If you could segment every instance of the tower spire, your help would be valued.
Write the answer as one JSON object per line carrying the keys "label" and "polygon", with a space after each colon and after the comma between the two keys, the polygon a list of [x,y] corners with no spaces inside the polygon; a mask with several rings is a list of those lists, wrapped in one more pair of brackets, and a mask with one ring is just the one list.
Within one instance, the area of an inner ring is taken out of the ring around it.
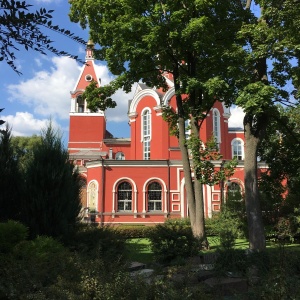
{"label": "tower spire", "polygon": [[86,51],[86,60],[89,60],[94,59],[93,56],[94,44],[92,40],[90,40],[87,42]]}

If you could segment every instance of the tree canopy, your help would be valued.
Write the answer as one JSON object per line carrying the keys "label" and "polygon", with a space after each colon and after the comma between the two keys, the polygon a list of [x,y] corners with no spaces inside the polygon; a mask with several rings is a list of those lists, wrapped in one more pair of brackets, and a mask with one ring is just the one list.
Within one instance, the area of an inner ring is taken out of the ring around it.
{"label": "tree canopy", "polygon": [[[261,250],[265,248],[265,238],[260,206],[257,175],[257,149],[265,135],[269,121],[278,114],[276,103],[290,104],[298,99],[300,76],[299,59],[299,31],[300,7],[297,0],[250,0],[218,1],[175,1],[170,0],[156,1],[114,0],[72,0],[70,16],[72,21],[80,23],[83,28],[89,26],[91,39],[101,47],[95,52],[96,58],[107,61],[110,71],[117,77],[108,88],[99,88],[96,93],[86,93],[89,106],[92,110],[105,107],[107,99],[120,87],[128,91],[133,83],[141,80],[149,86],[167,88],[163,73],[168,72],[173,74],[177,108],[176,113],[178,128],[179,143],[182,155],[188,198],[196,199],[201,190],[196,180],[193,188],[191,181],[189,160],[185,138],[184,121],[189,118],[195,144],[191,147],[201,149],[201,143],[197,139],[202,121],[217,99],[228,105],[233,103],[242,107],[245,112],[244,124],[246,145],[245,154],[245,199],[249,230],[250,249]],[[199,199],[193,203],[190,199],[188,204],[190,211],[203,211],[203,200]],[[259,16],[252,11],[253,3],[261,10]],[[288,83],[293,85],[293,92],[287,89]],[[187,95],[186,106],[182,95]],[[195,162],[201,158],[192,157]],[[191,222],[193,227],[193,218],[191,213]],[[196,219],[203,218],[198,215]]]}

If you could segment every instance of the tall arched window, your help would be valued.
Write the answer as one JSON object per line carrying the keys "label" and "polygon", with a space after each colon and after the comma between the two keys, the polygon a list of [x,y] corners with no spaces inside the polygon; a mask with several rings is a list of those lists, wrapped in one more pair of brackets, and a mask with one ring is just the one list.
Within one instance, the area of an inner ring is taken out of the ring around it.
{"label": "tall arched window", "polygon": [[93,181],[89,183],[88,188],[88,193],[87,206],[90,212],[91,211],[97,211],[98,207],[98,186],[96,182],[94,181]]}
{"label": "tall arched window", "polygon": [[227,195],[226,204],[228,207],[234,211],[242,211],[244,207],[243,202],[243,196],[241,187],[237,182],[233,182],[228,185],[227,191]]}
{"label": "tall arched window", "polygon": [[214,109],[213,112],[213,133],[215,140],[215,141],[218,145],[221,141],[220,123],[220,114],[218,110],[216,109]]}
{"label": "tall arched window", "polygon": [[162,189],[161,184],[160,184],[157,182],[151,182],[148,186],[147,194],[148,206],[148,211],[161,211],[162,209]]}
{"label": "tall arched window", "polygon": [[232,149],[232,158],[237,158],[239,160],[244,160],[244,148],[243,141],[240,139],[233,139],[231,143]]}
{"label": "tall arched window", "polygon": [[76,104],[76,111],[79,113],[83,113],[84,111],[84,98],[83,100],[82,95],[80,95],[77,97]]}
{"label": "tall arched window", "polygon": [[142,137],[143,147],[143,159],[148,160],[150,159],[150,150],[151,132],[151,115],[149,110],[148,109],[144,111],[142,115],[142,131],[143,139]]}
{"label": "tall arched window", "polygon": [[132,209],[132,187],[130,183],[126,182],[123,182],[118,185],[117,194],[117,203],[118,211],[131,211]]}

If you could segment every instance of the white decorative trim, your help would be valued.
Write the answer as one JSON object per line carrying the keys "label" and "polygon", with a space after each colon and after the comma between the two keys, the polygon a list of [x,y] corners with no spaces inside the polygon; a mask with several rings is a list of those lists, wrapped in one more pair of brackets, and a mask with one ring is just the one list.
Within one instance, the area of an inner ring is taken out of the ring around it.
{"label": "white decorative trim", "polygon": [[116,186],[122,181],[128,181],[132,184],[133,188],[133,193],[134,199],[132,199],[132,203],[134,204],[134,208],[133,206],[132,209],[135,215],[137,214],[137,187],[135,183],[131,178],[127,177],[121,177],[123,178],[118,178],[115,182],[113,186],[112,195],[112,209],[113,217],[116,212],[115,206],[116,202]]}
{"label": "white decorative trim", "polygon": [[168,212],[167,207],[167,188],[165,182],[161,179],[157,177],[153,177],[146,180],[143,186],[143,213],[146,213],[146,188],[148,184],[152,181],[158,181],[163,185],[163,189],[162,193],[163,199],[161,199],[164,206],[163,209],[164,213],[166,213]]}
{"label": "white decorative trim", "polygon": [[175,88],[173,87],[171,87],[165,94],[162,100],[162,102],[164,106],[168,106],[169,104],[170,99],[175,95]]}
{"label": "white decorative trim", "polygon": [[156,91],[155,91],[151,89],[146,89],[142,90],[135,95],[130,105],[128,115],[131,116],[131,114],[135,114],[136,112],[137,107],[139,103],[143,98],[147,96],[151,96],[156,102],[157,107],[159,104],[160,106],[160,99]]}

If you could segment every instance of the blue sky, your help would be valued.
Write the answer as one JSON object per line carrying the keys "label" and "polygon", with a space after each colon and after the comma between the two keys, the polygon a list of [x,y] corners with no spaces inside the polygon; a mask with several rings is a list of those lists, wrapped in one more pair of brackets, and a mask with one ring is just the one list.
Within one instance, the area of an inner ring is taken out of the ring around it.
{"label": "blue sky", "polygon": [[[0,118],[8,122],[12,128],[12,132],[14,136],[29,136],[40,133],[41,129],[45,128],[50,118],[55,125],[60,128],[63,134],[64,141],[67,143],[69,127],[70,91],[74,89],[76,81],[80,73],[82,65],[74,60],[66,57],[61,57],[55,56],[49,53],[45,56],[31,50],[27,51],[20,46],[20,51],[15,52],[17,59],[15,63],[23,75],[16,74],[4,61],[0,62],[0,108],[6,108],[1,113]],[[82,30],[78,24],[71,23],[68,16],[69,4],[66,0],[29,0],[28,3],[33,4],[36,9],[44,7],[48,10],[55,10],[52,14],[53,18],[53,24],[57,24],[62,28],[68,29],[76,35],[88,41],[88,31]],[[129,130],[127,114],[127,106],[128,100],[132,98],[133,93],[127,94],[119,90],[115,95],[114,99],[117,103],[117,108],[106,111],[107,121],[107,129],[116,137],[129,137],[130,132]],[[45,29],[45,33],[49,35],[54,42],[53,46],[60,50],[63,50],[78,56],[83,60],[85,56],[85,48],[64,36],[54,33]],[[114,79],[108,70],[105,62],[96,61],[97,69],[97,74],[103,85]],[[230,127],[242,127],[242,122],[243,112],[238,108],[231,109],[232,115],[229,121]]]}

